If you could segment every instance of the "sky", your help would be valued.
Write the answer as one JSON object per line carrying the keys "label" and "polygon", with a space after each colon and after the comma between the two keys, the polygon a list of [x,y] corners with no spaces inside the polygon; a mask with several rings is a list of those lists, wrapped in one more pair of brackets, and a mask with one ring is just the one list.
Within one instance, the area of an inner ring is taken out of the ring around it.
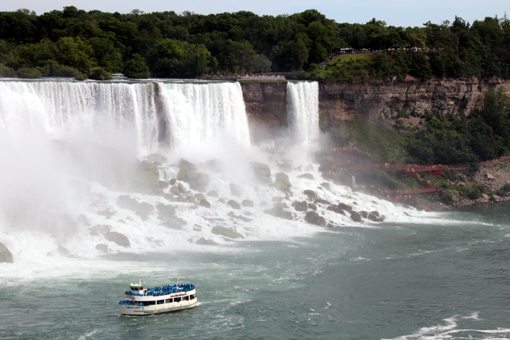
{"label": "sky", "polygon": [[65,6],[71,5],[83,10],[96,10],[125,13],[138,9],[144,12],[163,11],[174,11],[178,13],[185,11],[203,14],[226,12],[234,12],[242,10],[250,11],[262,15],[272,15],[291,14],[314,8],[337,22],[364,23],[374,18],[385,21],[388,25],[403,26],[420,26],[426,22],[440,23],[446,20],[452,21],[456,15],[469,22],[476,20],[481,20],[487,16],[496,16],[501,17],[510,11],[510,0],[223,0],[219,1],[209,0],[146,0],[142,1],[132,0],[0,0],[0,11],[11,11],[24,8],[34,11],[39,14],[55,9],[60,10]]}

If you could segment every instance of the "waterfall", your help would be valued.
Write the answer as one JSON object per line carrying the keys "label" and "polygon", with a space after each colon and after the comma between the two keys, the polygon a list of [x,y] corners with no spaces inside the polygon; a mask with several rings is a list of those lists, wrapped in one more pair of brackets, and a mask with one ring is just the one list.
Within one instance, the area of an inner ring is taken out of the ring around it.
{"label": "waterfall", "polygon": [[114,83],[51,81],[0,81],[0,128],[7,131],[32,129],[48,134],[49,138],[59,138],[64,134],[78,130],[96,134],[104,130],[108,133],[108,129],[101,129],[108,126],[124,131],[133,132],[136,136],[137,154],[147,155],[158,151],[161,142],[175,148],[194,145],[224,135],[228,135],[243,145],[250,145],[250,138],[248,124],[240,83]]}
{"label": "waterfall", "polygon": [[137,139],[138,152],[144,154],[155,152],[158,146],[159,126],[157,111],[154,84],[100,83],[93,82],[35,81],[29,82],[3,81],[0,86],[0,128],[11,130],[36,129],[45,133],[51,138],[58,138],[63,134],[75,131],[86,131],[92,133],[100,133],[105,125],[112,124],[116,129],[134,131]]}
{"label": "waterfall", "polygon": [[287,106],[288,122],[291,133],[291,137],[293,142],[308,148],[312,146],[319,136],[319,111],[318,88],[318,82],[299,81],[301,82],[289,82],[287,85]]}
{"label": "waterfall", "polygon": [[232,138],[242,145],[250,145],[250,139],[248,122],[240,83],[159,83],[169,126],[169,144],[174,148],[193,146],[215,138],[226,136]]}

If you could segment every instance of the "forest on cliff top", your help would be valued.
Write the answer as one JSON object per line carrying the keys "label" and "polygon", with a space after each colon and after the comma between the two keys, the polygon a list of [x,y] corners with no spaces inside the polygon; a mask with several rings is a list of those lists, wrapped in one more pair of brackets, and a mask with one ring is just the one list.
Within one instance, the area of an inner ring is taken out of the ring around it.
{"label": "forest on cliff top", "polygon": [[510,21],[506,18],[489,17],[469,23],[457,17],[451,22],[446,21],[441,24],[426,23],[421,27],[393,27],[375,19],[365,24],[337,23],[315,10],[309,10],[293,15],[259,16],[250,12],[225,13],[208,15],[168,12],[144,13],[136,9],[127,14],[86,11],[70,6],[39,15],[25,9],[12,12],[0,12],[0,76],[36,77],[45,76],[70,76],[80,78],[108,79],[112,73],[120,72],[132,78],[159,77],[188,78],[205,76],[253,73],[284,72],[302,78],[343,81],[357,81],[371,79],[400,79],[408,75],[424,80],[434,77],[447,77],[510,78]]}

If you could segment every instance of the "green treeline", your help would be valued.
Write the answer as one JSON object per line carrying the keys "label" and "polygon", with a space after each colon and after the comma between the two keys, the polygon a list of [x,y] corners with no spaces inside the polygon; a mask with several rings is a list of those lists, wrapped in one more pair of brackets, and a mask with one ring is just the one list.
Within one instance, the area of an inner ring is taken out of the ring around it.
{"label": "green treeline", "polygon": [[[112,73],[121,72],[132,78],[157,77],[196,77],[205,75],[274,72],[292,72],[301,77],[347,81],[374,79],[402,78],[408,74],[420,79],[435,77],[510,77],[510,21],[506,19],[489,18],[469,24],[460,18],[439,25],[428,23],[421,27],[393,27],[375,19],[365,24],[337,23],[314,10],[287,16],[259,16],[249,12],[226,13],[210,15],[199,15],[186,12],[180,15],[174,12],[144,13],[136,10],[128,14],[84,11],[71,6],[59,11],[53,11],[38,15],[27,10],[0,13],[0,75],[26,77],[55,76],[72,76],[78,78],[108,79]],[[360,54],[338,55],[339,50],[347,47],[364,51]]]}

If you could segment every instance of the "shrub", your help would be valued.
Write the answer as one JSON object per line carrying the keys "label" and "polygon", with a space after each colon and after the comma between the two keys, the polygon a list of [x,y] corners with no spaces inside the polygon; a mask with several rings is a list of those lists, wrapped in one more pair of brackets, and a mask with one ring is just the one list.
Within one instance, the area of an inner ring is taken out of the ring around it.
{"label": "shrub", "polygon": [[16,73],[18,77],[23,78],[39,78],[43,76],[43,73],[41,69],[37,67],[23,67],[19,69],[18,69]]}
{"label": "shrub", "polygon": [[101,67],[92,67],[88,75],[90,79],[101,80],[106,80],[111,79],[111,74]]}

